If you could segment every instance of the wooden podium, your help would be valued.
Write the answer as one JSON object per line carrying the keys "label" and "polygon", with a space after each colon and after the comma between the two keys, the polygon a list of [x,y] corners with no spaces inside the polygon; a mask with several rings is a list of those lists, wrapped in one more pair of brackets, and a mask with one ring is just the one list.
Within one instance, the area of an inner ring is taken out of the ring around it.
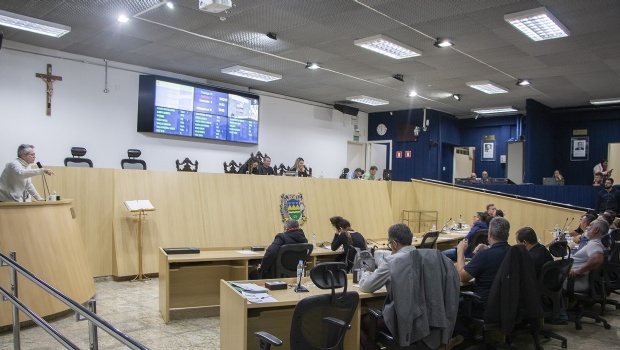
{"label": "wooden podium", "polygon": [[154,211],[155,209],[149,200],[133,200],[123,202],[130,212],[137,213],[133,215],[136,216],[138,225],[137,224],[138,253],[138,273],[134,279],[130,282],[145,281],[150,279],[144,275],[143,270],[143,244],[142,240],[143,230],[142,225],[143,221],[146,221],[146,211]]}
{"label": "wooden podium", "polygon": [[[95,286],[86,251],[78,225],[72,199],[65,199],[60,201],[15,203],[4,202],[0,204],[0,249],[7,257],[11,251],[16,251],[16,262],[67,296],[80,304],[84,303],[95,294]],[[65,304],[55,299],[45,291],[18,274],[19,299],[41,317],[55,314],[70,309]],[[0,327],[12,324],[11,302],[0,302]],[[11,291],[8,268],[0,268],[0,286]],[[20,320],[24,321],[28,319],[24,314],[20,312]]]}

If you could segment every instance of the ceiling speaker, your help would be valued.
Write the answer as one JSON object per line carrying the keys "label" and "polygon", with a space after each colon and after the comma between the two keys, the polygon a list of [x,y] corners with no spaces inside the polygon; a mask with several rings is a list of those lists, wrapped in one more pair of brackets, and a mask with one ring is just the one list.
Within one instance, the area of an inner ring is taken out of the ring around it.
{"label": "ceiling speaker", "polygon": [[334,104],[334,109],[335,109],[345,114],[353,116],[357,116],[359,109],[354,107],[349,106],[340,104]]}

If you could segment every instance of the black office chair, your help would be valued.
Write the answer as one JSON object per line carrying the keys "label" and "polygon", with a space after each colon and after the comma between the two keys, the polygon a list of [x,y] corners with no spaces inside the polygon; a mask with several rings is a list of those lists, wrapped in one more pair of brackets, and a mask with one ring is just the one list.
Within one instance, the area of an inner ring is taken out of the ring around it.
{"label": "black office chair", "polygon": [[[542,313],[536,285],[537,284],[534,265],[527,251],[523,245],[515,245],[510,247],[493,282],[483,317],[475,314],[472,307],[475,300],[481,304],[481,297],[472,292],[461,292],[464,302],[463,313],[459,316],[464,318],[471,324],[482,330],[482,340],[486,348],[494,341],[488,336],[488,332],[499,331],[506,337],[505,341],[509,344],[513,338],[525,330],[532,335],[536,350],[542,350],[539,339],[539,330],[542,319]],[[509,286],[515,281],[519,281],[520,288],[512,289],[504,286]],[[510,302],[502,303],[508,298],[512,298]],[[517,302],[517,307],[513,309],[513,304]],[[505,291],[508,295],[502,295]]]}
{"label": "black office chair", "polygon": [[468,242],[467,252],[473,252],[473,251],[477,245],[482,244],[487,244],[488,246],[488,229],[483,229],[476,231],[473,238]]}
{"label": "black office chair", "polygon": [[589,272],[588,281],[589,279],[589,290],[584,292],[571,291],[569,286],[569,298],[575,300],[575,327],[578,331],[582,329],[582,325],[581,318],[586,317],[593,319],[597,324],[602,322],[605,329],[610,329],[611,327],[605,319],[593,311],[589,310],[585,310],[585,307],[591,306],[595,304],[601,304],[601,310],[604,310],[606,298],[604,275],[604,261],[595,269]]}
{"label": "black office chair", "polygon": [[416,248],[419,249],[431,249],[435,248],[435,245],[440,233],[440,231],[431,231],[424,234],[422,241],[418,247]]}
{"label": "black office chair", "polygon": [[80,147],[71,147],[71,153],[72,157],[68,157],[64,159],[64,165],[68,167],[88,167],[92,168],[93,164],[91,160],[87,158],[82,158],[87,152],[86,148]]}
{"label": "black office chair", "polygon": [[147,170],[147,166],[145,160],[135,159],[141,156],[141,151],[137,149],[128,149],[127,153],[129,158],[121,160],[121,168],[124,169]]}
{"label": "black office chair", "polygon": [[296,271],[299,260],[302,260],[305,264],[313,250],[313,244],[309,243],[303,244],[294,244],[284,245],[280,247],[278,253],[275,264],[275,274],[273,278],[281,278],[296,277],[297,271]]}
{"label": "black office chair", "polygon": [[344,168],[342,171],[341,175],[338,177],[341,179],[347,179],[348,174],[350,170],[349,168]]}
{"label": "black office chair", "polygon": [[[566,241],[556,241],[550,245],[549,249],[553,256],[561,257],[561,260],[549,261],[542,268],[538,277],[538,286],[541,297],[541,302],[544,318],[553,320],[559,316],[562,310],[563,306],[567,305],[563,298],[563,285],[573,265],[573,258],[563,259],[570,250]],[[546,338],[552,338],[560,340],[562,348],[567,348],[567,339],[564,337],[555,333],[548,329],[541,329],[538,333]]]}
{"label": "black office chair", "polygon": [[[347,283],[346,264],[342,263],[329,262],[319,264],[311,270],[310,277],[317,288],[331,290],[331,294],[324,294],[309,296],[299,301],[293,313],[290,335],[290,348],[298,350],[333,350],[342,349],[346,331],[351,328],[350,324],[359,302],[359,293],[347,291]],[[255,336],[259,339],[259,350],[269,350],[272,346],[282,346],[282,341],[273,335],[266,332],[254,332]],[[343,293],[335,293],[338,288],[344,288]]]}

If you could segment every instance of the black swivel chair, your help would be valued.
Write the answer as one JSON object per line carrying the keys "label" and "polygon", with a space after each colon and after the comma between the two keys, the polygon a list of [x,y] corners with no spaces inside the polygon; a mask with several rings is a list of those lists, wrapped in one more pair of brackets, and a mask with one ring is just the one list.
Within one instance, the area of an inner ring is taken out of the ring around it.
{"label": "black swivel chair", "polygon": [[588,281],[589,279],[589,290],[584,292],[577,292],[575,291],[569,292],[569,298],[575,300],[575,327],[578,331],[582,329],[582,325],[581,318],[586,317],[593,319],[597,324],[602,322],[605,329],[610,329],[611,327],[605,319],[593,311],[589,310],[585,310],[585,307],[591,306],[595,304],[601,304],[601,310],[604,309],[606,298],[604,275],[604,261],[595,269],[589,272]]}
{"label": "black swivel chair", "polygon": [[86,148],[80,147],[71,147],[71,153],[72,157],[68,157],[64,159],[64,165],[68,167],[88,167],[92,168],[93,164],[91,160],[87,158],[82,158],[87,152]]}
{"label": "black swivel chair", "polygon": [[309,243],[303,244],[296,244],[282,245],[279,249],[275,264],[275,274],[274,278],[283,278],[296,277],[298,271],[296,271],[299,260],[302,260],[305,264],[313,250],[313,244]]}
{"label": "black swivel chair", "polygon": [[420,244],[417,248],[418,249],[431,249],[435,248],[435,245],[440,233],[440,231],[432,231],[425,233]]}
{"label": "black swivel chair", "polygon": [[479,230],[474,233],[474,237],[468,243],[467,251],[472,253],[474,249],[480,244],[487,244],[488,246],[488,229],[482,229],[480,230]]}
{"label": "black swivel chair", "polygon": [[342,171],[341,175],[338,177],[341,179],[347,179],[348,174],[349,172],[349,168],[344,168]]}
{"label": "black swivel chair", "polygon": [[[505,336],[506,343],[510,343],[513,337],[521,333],[523,327],[532,335],[536,350],[542,350],[539,340],[539,327],[542,320],[541,306],[537,295],[535,269],[529,254],[523,245],[513,245],[509,250],[500,267],[492,285],[483,318],[471,312],[474,299],[481,303],[481,297],[472,292],[461,292],[465,305],[462,309],[463,313],[459,316],[483,331],[483,340],[485,348],[492,342],[488,332],[499,331]],[[514,281],[518,281],[519,288],[514,289],[508,288]],[[512,298],[511,302],[502,302],[508,298]]]}
{"label": "black swivel chair", "polygon": [[[565,259],[570,250],[566,241],[555,241],[550,245],[549,250],[554,257],[562,258],[561,260],[549,261],[542,268],[538,277],[538,286],[541,297],[541,302],[544,319],[556,319],[560,314],[564,305],[567,305],[565,299],[563,302],[563,284],[572,268],[573,262],[572,258]],[[560,340],[562,348],[567,348],[567,339],[564,337],[555,333],[548,329],[541,329],[538,333],[546,338],[552,338]]]}
{"label": "black swivel chair", "polygon": [[137,149],[128,149],[127,153],[129,158],[121,160],[121,169],[126,169],[147,170],[147,166],[145,160],[135,159],[141,156],[141,151]]}
{"label": "black swivel chair", "polygon": [[[359,302],[359,293],[347,291],[347,283],[346,264],[342,263],[327,262],[319,264],[310,272],[310,276],[315,286],[321,289],[331,290],[331,294],[324,294],[309,296],[299,301],[293,313],[290,335],[290,348],[298,350],[335,350],[342,349],[346,331],[351,328],[350,324]],[[276,337],[266,332],[256,332],[255,336],[259,339],[259,350],[269,350],[272,346],[282,346],[282,341]],[[344,288],[343,293],[335,293],[338,288]]]}

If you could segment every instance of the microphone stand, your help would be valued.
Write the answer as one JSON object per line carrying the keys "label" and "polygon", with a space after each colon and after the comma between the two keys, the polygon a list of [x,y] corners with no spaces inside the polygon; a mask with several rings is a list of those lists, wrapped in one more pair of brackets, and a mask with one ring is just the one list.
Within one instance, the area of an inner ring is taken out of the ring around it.
{"label": "microphone stand", "polygon": [[[42,176],[44,187],[44,200],[47,201],[48,199],[48,195],[51,195],[51,193],[49,190],[49,188],[46,179],[45,174],[43,171]],[[38,162],[35,164],[39,167],[38,168],[42,169],[42,166],[40,162]],[[47,190],[47,196],[46,193],[46,188]]]}
{"label": "microphone stand", "polygon": [[[449,218],[445,223],[442,228],[441,231],[442,233],[447,234],[448,232],[447,227],[448,221],[449,223],[452,219],[453,218]],[[446,228],[446,230],[443,229]]]}
{"label": "microphone stand", "polygon": [[295,292],[298,293],[305,292],[309,292],[309,290],[300,283],[302,283],[303,273],[302,274],[298,276],[298,282],[294,289]]}

